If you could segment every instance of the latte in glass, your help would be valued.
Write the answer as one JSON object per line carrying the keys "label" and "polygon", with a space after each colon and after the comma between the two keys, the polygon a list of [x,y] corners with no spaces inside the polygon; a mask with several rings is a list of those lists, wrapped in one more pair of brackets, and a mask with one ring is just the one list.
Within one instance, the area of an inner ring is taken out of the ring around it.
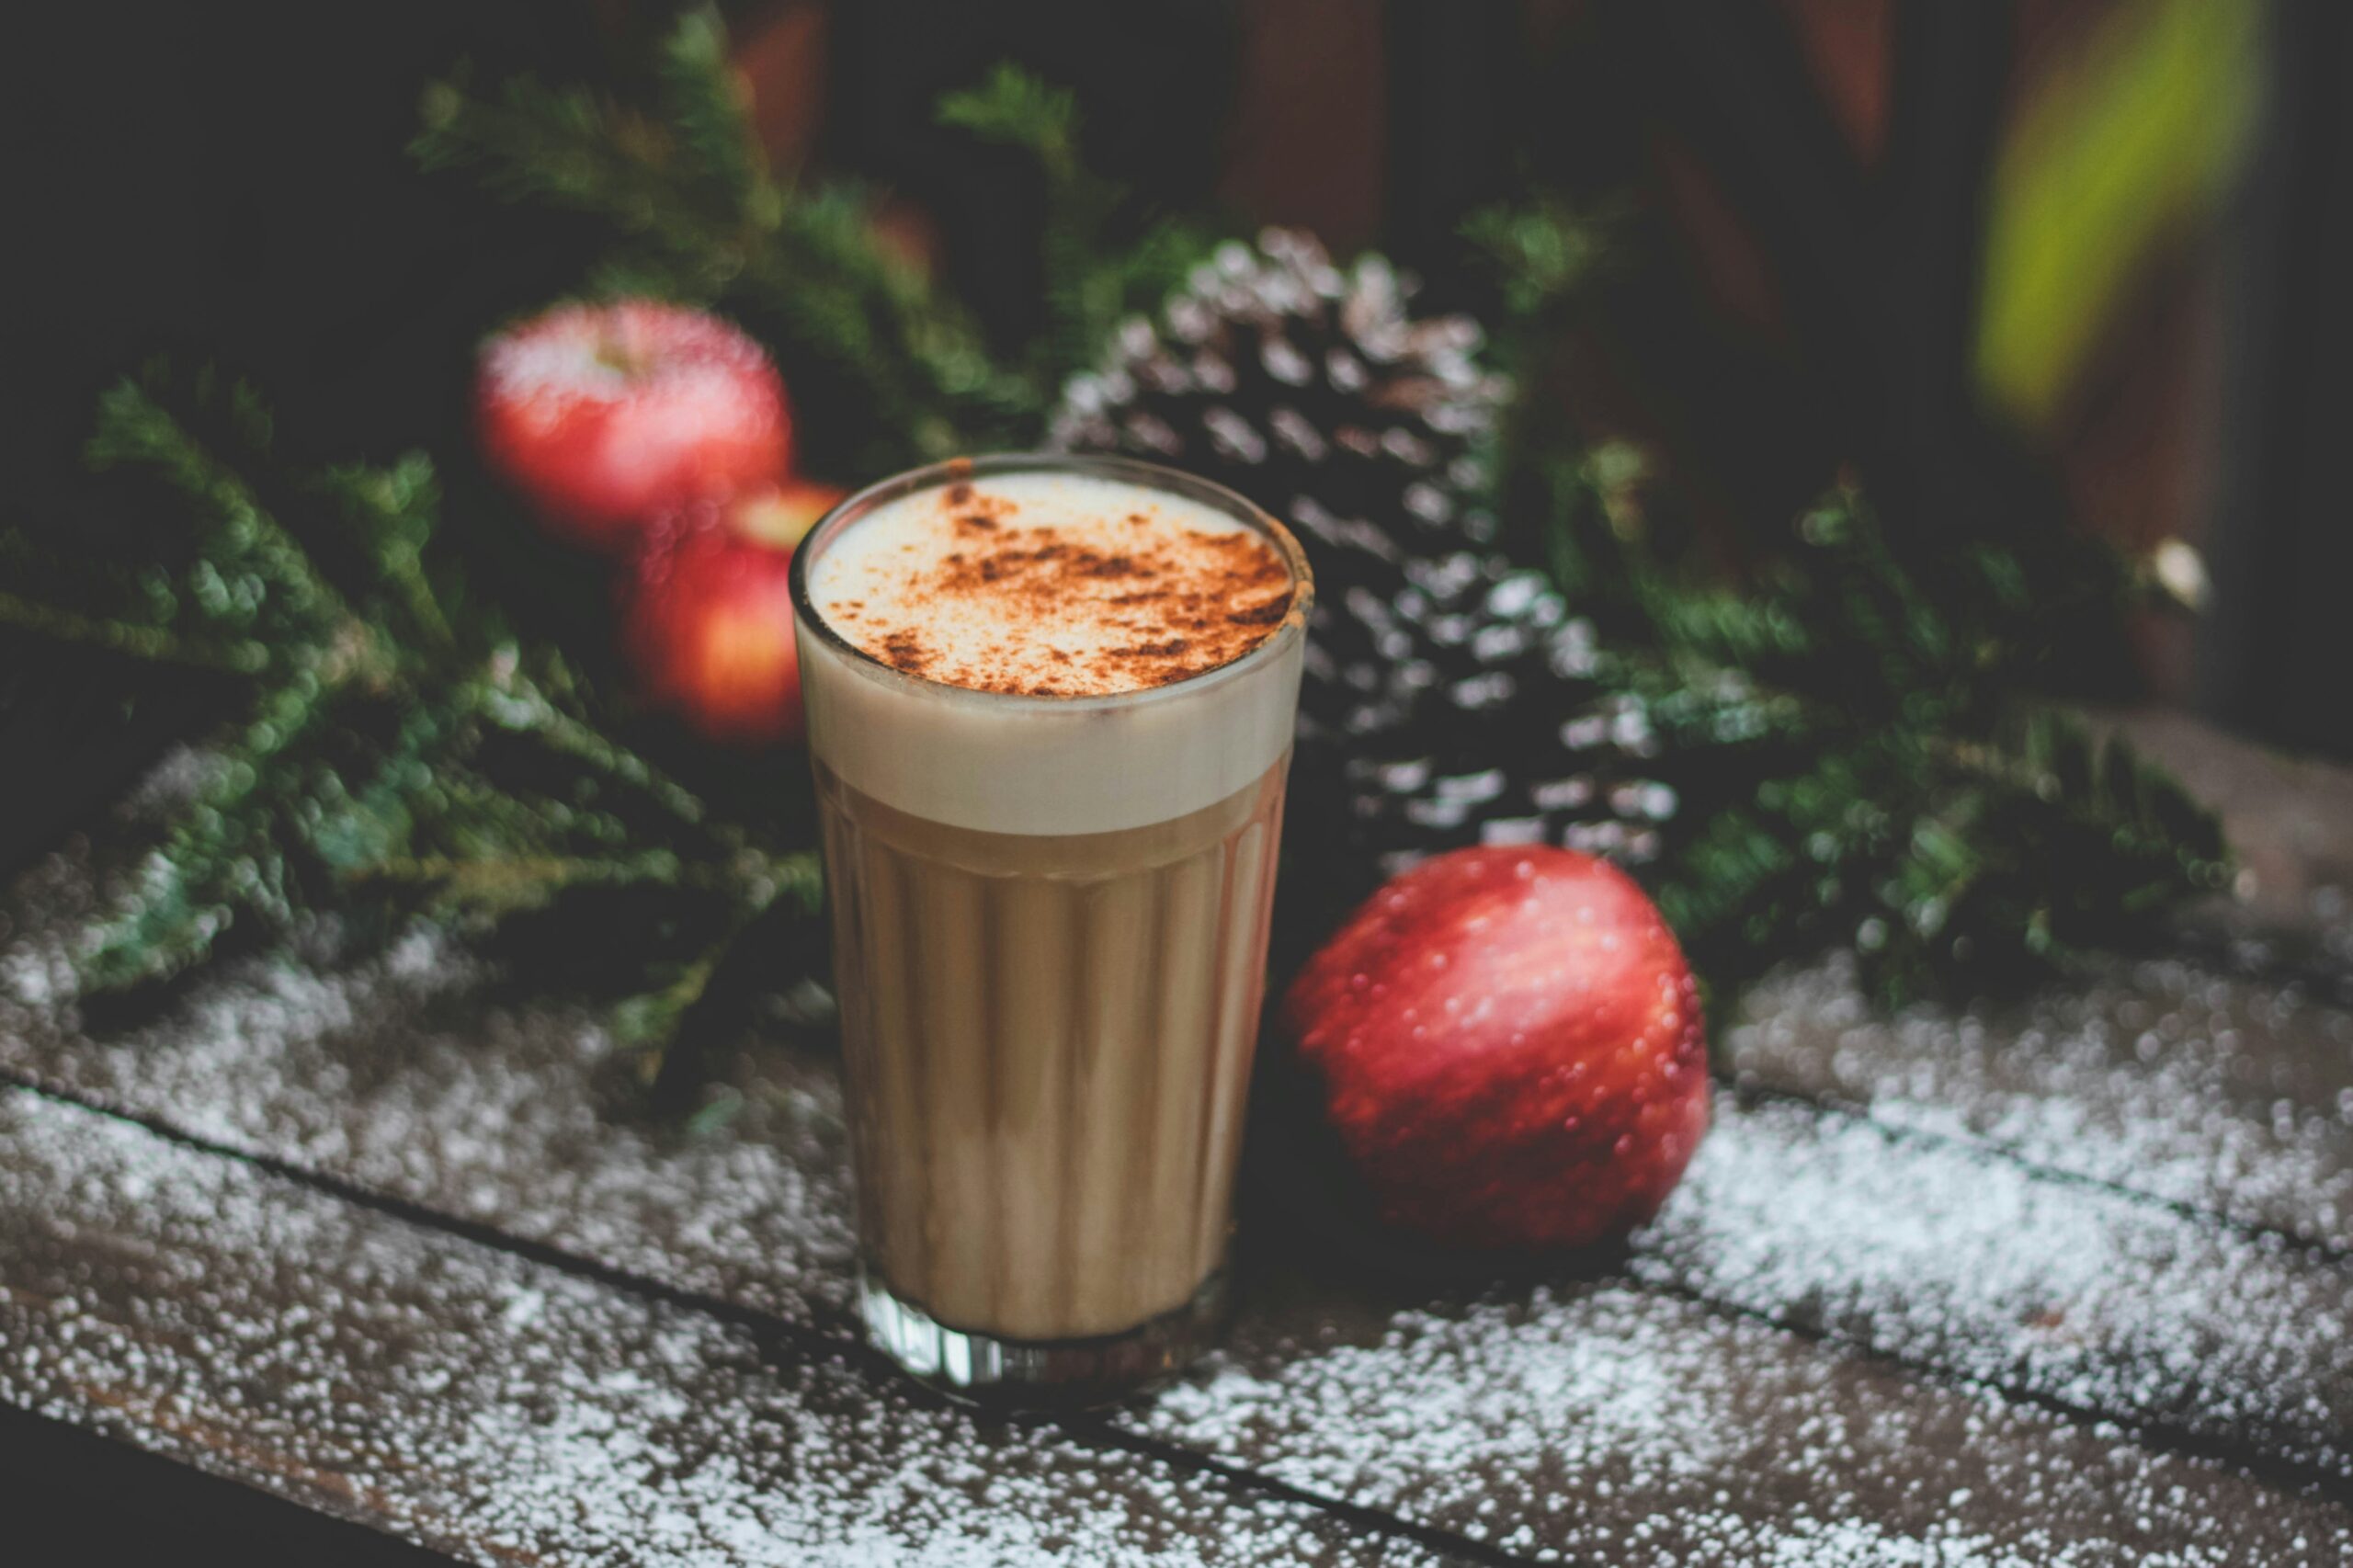
{"label": "latte in glass", "polygon": [[803,542],[793,571],[801,667],[833,910],[868,1323],[879,1344],[910,1371],[942,1385],[1041,1400],[1107,1397],[1172,1370],[1195,1352],[1215,1320],[1262,989],[1269,913],[1311,579],[1289,532],[1234,494],[1188,476],[1126,460],[1013,457],[961,461],[889,480],[844,504]]}

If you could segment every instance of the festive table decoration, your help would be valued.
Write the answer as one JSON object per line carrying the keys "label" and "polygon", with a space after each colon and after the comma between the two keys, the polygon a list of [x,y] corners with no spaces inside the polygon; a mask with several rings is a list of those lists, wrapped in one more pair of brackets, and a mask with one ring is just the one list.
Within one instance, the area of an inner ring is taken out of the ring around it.
{"label": "festive table decoration", "polygon": [[[1057,444],[1173,461],[1219,479],[1281,512],[1312,542],[1320,586],[1302,716],[1300,792],[1337,809],[1294,813],[1294,850],[1313,869],[1327,916],[1419,855],[1470,843],[1562,844],[1638,868],[1706,977],[1733,983],[1802,947],[1847,940],[1870,958],[1882,994],[1902,998],[1938,981],[2011,980],[2082,947],[2129,942],[2172,899],[2221,885],[2222,845],[2207,814],[2161,774],[2029,694],[2102,646],[2136,585],[2126,562],[2090,539],[1986,537],[1901,552],[1859,494],[1842,488],[1795,523],[1782,555],[1739,589],[1711,582],[1655,546],[1644,518],[1638,455],[1581,436],[1480,366],[1481,331],[1466,318],[1415,316],[1409,289],[1377,257],[1338,268],[1305,236],[1279,233],[1220,248],[1150,323],[1124,328],[1099,369],[1070,382],[1052,425]],[[1478,225],[1506,270],[1518,334],[1495,350],[1512,360],[1534,354],[1551,296],[1575,280],[1578,237],[1541,207]]]}
{"label": "festive table decoration", "polygon": [[1305,1062],[1322,1077],[1327,1114],[1387,1220],[1451,1245],[1492,1248],[1586,1244],[1619,1234],[1653,1214],[1683,1173],[1707,1124],[1711,1089],[1696,983],[1657,910],[1622,870],[1574,851],[1535,846],[1457,849],[1420,863],[1379,891],[1304,967],[1290,989],[1283,1013]]}
{"label": "festive table decoration", "polygon": [[561,306],[494,337],[483,347],[476,387],[476,428],[486,461],[527,499],[540,520],[558,535],[608,552],[625,548],[662,509],[781,479],[789,469],[790,425],[781,381],[765,352],[747,335],[709,314],[648,300],[624,299],[607,305]]}
{"label": "festive table decoration", "polygon": [[[1415,310],[1410,283],[1376,256],[1340,266],[1297,234],[1216,244],[1189,222],[1141,220],[1081,159],[1073,100],[1009,68],[942,104],[942,120],[1032,151],[1047,176],[1047,325],[1031,343],[993,353],[962,308],[881,233],[857,187],[766,169],[716,21],[697,12],[671,40],[650,106],[517,81],[484,96],[456,80],[426,90],[419,162],[599,220],[612,243],[581,267],[585,297],[494,343],[479,395],[485,452],[560,536],[609,551],[654,528],[627,562],[622,633],[646,693],[712,734],[772,741],[794,733],[789,643],[743,627],[782,627],[782,562],[715,490],[785,480],[788,446],[816,471],[849,479],[959,451],[1040,446],[1132,451],[1221,478],[1289,518],[1307,540],[1321,583],[1285,877],[1287,921],[1312,940],[1382,879],[1428,852],[1473,844],[1563,846],[1619,860],[1644,881],[1705,982],[1727,987],[1801,947],[1851,943],[1887,989],[1996,975],[2133,937],[2173,901],[2221,884],[2223,852],[2212,820],[2165,777],[2032,696],[2099,645],[2140,579],[2131,564],[2083,539],[1899,539],[1851,487],[1826,496],[1736,590],[1665,548],[1672,501],[1631,452],[1575,429],[1549,395],[1541,361],[1591,234],[1545,205],[1490,214],[1474,231],[1496,260],[1496,330]],[[667,749],[591,648],[551,642],[469,567],[479,539],[526,526],[494,509],[444,528],[431,462],[292,472],[272,460],[257,401],[206,375],[180,386],[131,382],[108,399],[92,456],[161,476],[198,522],[191,549],[114,572],[84,561],[12,575],[0,619],[38,632],[232,671],[250,687],[174,827],[131,876],[83,965],[90,987],[154,981],[203,959],[233,923],[288,934],[326,911],[354,937],[415,918],[481,931],[521,916],[572,933],[631,932],[617,1026],[656,1049],[705,1008],[756,930],[763,986],[824,972],[806,786],[740,791],[737,753]],[[650,417],[667,433],[608,441]]]}
{"label": "festive table decoration", "polygon": [[[178,387],[152,377],[125,383],[106,397],[89,455],[97,465],[140,470],[176,494],[196,528],[190,557],[116,565],[81,556],[30,563],[56,593],[109,605],[108,618],[26,605],[32,628],[160,661],[224,670],[247,682],[241,715],[204,753],[158,842],[117,881],[114,912],[87,933],[78,964],[85,989],[119,988],[160,981],[205,958],[233,927],[363,945],[415,918],[478,934],[502,923],[557,920],[566,928],[555,949],[619,988],[614,1021],[623,1037],[660,1044],[705,994],[722,958],[746,929],[815,911],[818,859],[801,834],[748,815],[727,816],[621,737],[614,706],[553,644],[517,635],[507,615],[475,594],[444,528],[434,466],[419,455],[391,467],[288,472],[269,460],[270,420],[248,390],[203,374]],[[616,897],[631,903],[626,937],[607,936]]]}
{"label": "festive table decoration", "polygon": [[629,654],[650,695],[714,740],[758,744],[801,738],[802,710],[789,583],[792,549],[822,516],[847,494],[838,489],[802,480],[786,487],[766,487],[721,501],[696,499],[655,520],[634,564],[625,594],[623,635]]}

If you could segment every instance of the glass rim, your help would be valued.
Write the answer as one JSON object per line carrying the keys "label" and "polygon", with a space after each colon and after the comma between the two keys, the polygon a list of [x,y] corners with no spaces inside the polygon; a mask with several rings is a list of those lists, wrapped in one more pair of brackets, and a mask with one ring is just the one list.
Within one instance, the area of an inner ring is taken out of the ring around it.
{"label": "glass rim", "polygon": [[[1313,577],[1303,550],[1291,531],[1269,512],[1225,485],[1166,465],[1115,455],[1011,452],[947,460],[896,473],[856,491],[825,513],[796,546],[789,571],[789,594],[797,622],[865,676],[930,696],[998,705],[1025,705],[1040,711],[1074,712],[1169,699],[1235,678],[1274,659],[1303,638],[1314,595]],[[1290,573],[1294,593],[1281,626],[1235,659],[1179,679],[1134,690],[1084,696],[1060,696],[982,690],[905,672],[874,656],[842,635],[814,608],[809,585],[812,564],[826,544],[878,507],[908,494],[993,475],[1037,472],[1081,474],[1110,479],[1204,503],[1250,528],[1275,547]]]}

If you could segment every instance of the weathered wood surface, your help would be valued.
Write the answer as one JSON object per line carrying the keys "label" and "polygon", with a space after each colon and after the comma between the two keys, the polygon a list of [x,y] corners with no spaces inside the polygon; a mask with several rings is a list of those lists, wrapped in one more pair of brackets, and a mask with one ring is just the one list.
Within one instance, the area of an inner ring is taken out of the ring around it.
{"label": "weathered wood surface", "polygon": [[[1623,1562],[2341,1562],[2353,1551],[2353,1012],[2325,966],[2345,945],[2353,824],[2342,774],[2297,770],[2177,731],[2171,743],[2260,805],[2253,861],[2281,842],[2301,880],[2276,905],[2227,911],[2203,956],[2118,963],[2086,987],[2004,1008],[1874,1017],[1835,963],[1760,986],[1724,1044],[1732,1085],[1691,1176],[1655,1225],[1594,1277],[1497,1282],[1466,1292],[1407,1279],[1370,1280],[1258,1214],[1233,1345],[1178,1389],[1105,1418],[1056,1427],[1018,1473],[1031,1511],[1103,1513],[1090,1457],[1113,1452],[1181,1492],[1220,1467],[1272,1479],[1284,1494],[1188,1513],[1173,1529],[1263,1543],[1311,1498],[1352,1507],[1314,1526],[1315,1550]],[[138,1139],[288,1202],[551,1277],[613,1301],[799,1347],[845,1401],[982,1471],[1006,1460],[965,1417],[908,1401],[847,1348],[849,1225],[834,1068],[824,1051],[747,1044],[729,1079],[741,1113],[698,1134],[640,1111],[589,1015],[560,1006],[484,1006],[462,956],[421,938],[343,973],[253,965],[211,978],[147,1023],[87,1031],[60,1001],[60,959],[89,886],[71,855],[36,870],[6,910],[15,934],[1,954],[0,1074],[160,1128],[130,1132],[51,1100],[0,1140],[0,1166],[25,1136],[54,1172],[77,1141]],[[346,1393],[391,1430],[449,1420],[368,1374],[363,1358]],[[79,1341],[132,1388],[152,1359],[116,1331]],[[2270,951],[2249,922],[2294,937],[2295,979],[2246,972]],[[237,1265],[267,1272],[324,1268],[306,1239]],[[762,1485],[783,1488],[813,1462],[807,1448],[763,1452]],[[117,1413],[106,1424],[168,1452],[188,1449],[168,1428]],[[1019,1534],[955,1539],[979,1561],[1022,1555]],[[230,1356],[218,1375],[256,1411],[281,1415]],[[559,1358],[539,1407],[557,1421],[573,1391]],[[1108,1557],[1142,1540],[1131,1509],[1093,1553]],[[461,1556],[494,1560],[462,1525],[432,1538]],[[480,1409],[530,1399],[522,1380],[474,1392]],[[570,1536],[546,1546],[549,1561],[602,1561]],[[594,1418],[636,1441],[636,1406]],[[658,1514],[668,1471],[630,1496]],[[689,1402],[751,1398],[706,1380]],[[0,1250],[0,1286],[17,1289],[18,1262]],[[688,1443],[670,1467],[705,1473]]]}
{"label": "weathered wood surface", "polygon": [[0,1400],[76,1422],[479,1562],[768,1564],[1052,1561],[1438,1564],[1447,1559],[1413,1540],[1049,1426],[990,1424],[916,1395],[828,1348],[638,1294],[371,1209],[70,1105],[19,1090],[0,1092]]}

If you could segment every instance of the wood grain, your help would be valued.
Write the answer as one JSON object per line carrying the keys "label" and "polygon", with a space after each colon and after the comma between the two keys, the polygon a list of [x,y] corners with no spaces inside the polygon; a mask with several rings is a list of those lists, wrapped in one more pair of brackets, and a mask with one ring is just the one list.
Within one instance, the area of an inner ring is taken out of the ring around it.
{"label": "wood grain", "polygon": [[[1728,1054],[1736,1079],[1687,1186],[1622,1256],[1467,1284],[1367,1267],[1262,1187],[1245,1203],[1245,1307],[1229,1349],[1165,1397],[1060,1432],[1081,1450],[1149,1455],[1155,1473],[1253,1475],[1340,1513],[1328,1528],[1499,1560],[2282,1563],[2353,1556],[2353,1515],[2333,1500],[2353,1478],[2353,1278],[2345,1253],[2353,1011],[2216,953],[2115,964],[2080,988],[2002,1009],[1871,1017],[1836,964],[1786,975],[1760,993]],[[88,857],[66,855],[36,870],[0,909],[0,1074],[142,1119],[199,1165],[457,1247],[840,1362],[835,1410],[898,1411],[905,1396],[865,1381],[847,1307],[853,1247],[834,1059],[821,1047],[745,1041],[698,1131],[649,1116],[590,1013],[500,996],[459,952],[418,937],[352,966],[232,966],[142,1019],[80,1020],[58,994],[58,958],[91,898]],[[74,1238],[110,1280],[144,1268],[128,1223]],[[365,1381],[349,1392],[397,1433],[445,1419]],[[313,1231],[253,1248],[290,1277],[326,1278]],[[114,1378],[153,1397],[147,1350],[123,1340]],[[644,1339],[599,1352],[604,1366],[648,1366]],[[328,1506],[293,1470],[269,1484]],[[248,1379],[243,1346],[222,1359],[223,1378]],[[555,1352],[533,1376],[563,1381],[573,1367]],[[692,1381],[690,1402],[746,1397]]]}
{"label": "wood grain", "polygon": [[88,1428],[473,1562],[706,1565],[1031,1562],[1441,1563],[1449,1559],[1420,1544],[1049,1427],[984,1423],[875,1377],[871,1367],[408,1222],[80,1108],[13,1090],[0,1095],[0,1401]]}

